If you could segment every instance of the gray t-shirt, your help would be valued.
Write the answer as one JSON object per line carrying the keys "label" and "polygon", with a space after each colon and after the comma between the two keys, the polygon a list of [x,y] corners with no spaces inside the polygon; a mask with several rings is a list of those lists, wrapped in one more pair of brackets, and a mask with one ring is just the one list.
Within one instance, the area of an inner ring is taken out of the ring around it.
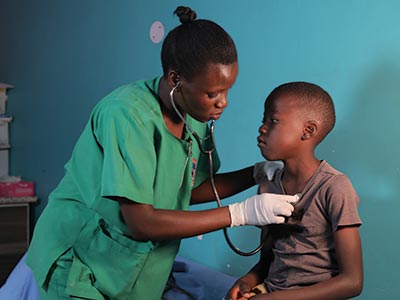
{"label": "gray t-shirt", "polygon": [[[335,252],[333,235],[339,226],[361,226],[361,221],[357,209],[359,198],[347,176],[331,167],[326,161],[321,161],[320,166],[304,188],[301,199],[295,206],[294,217],[288,220],[296,218],[300,226],[289,230],[279,225],[269,226],[270,234],[276,239],[273,246],[274,259],[270,264],[268,276],[265,280],[265,284],[268,291],[280,290],[311,285],[328,279],[339,274],[338,265]],[[264,181],[260,183],[259,193],[273,193],[284,194],[281,179],[284,169],[277,172],[273,181]]]}

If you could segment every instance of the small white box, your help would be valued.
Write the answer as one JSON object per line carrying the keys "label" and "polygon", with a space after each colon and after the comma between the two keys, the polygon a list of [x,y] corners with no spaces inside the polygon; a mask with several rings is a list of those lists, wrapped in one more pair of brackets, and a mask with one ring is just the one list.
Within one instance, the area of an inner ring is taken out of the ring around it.
{"label": "small white box", "polygon": [[6,106],[7,96],[2,94],[1,93],[0,91],[0,114],[4,114],[6,110]]}
{"label": "small white box", "polygon": [[10,84],[0,82],[0,115],[5,114],[6,112],[7,91],[7,89],[10,89],[14,87]]}
{"label": "small white box", "polygon": [[7,96],[7,89],[12,88],[13,88],[13,86],[8,84],[2,83],[0,83],[0,115],[6,113],[6,102],[8,97]]}
{"label": "small white box", "polygon": [[9,142],[9,124],[12,120],[12,117],[10,116],[4,115],[0,115],[0,149],[6,149],[10,147]]}
{"label": "small white box", "polygon": [[9,167],[9,150],[7,149],[2,149],[4,150],[0,150],[0,177],[8,177]]}

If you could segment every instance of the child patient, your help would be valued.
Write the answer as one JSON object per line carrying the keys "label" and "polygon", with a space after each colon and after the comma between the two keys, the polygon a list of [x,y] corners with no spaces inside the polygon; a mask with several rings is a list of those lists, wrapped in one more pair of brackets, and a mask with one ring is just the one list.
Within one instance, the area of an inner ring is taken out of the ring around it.
{"label": "child patient", "polygon": [[268,160],[283,160],[284,168],[276,173],[273,181],[263,180],[259,186],[259,193],[275,193],[292,195],[300,193],[301,197],[295,206],[295,211],[285,224],[264,227],[261,233],[262,237],[267,237],[258,262],[248,273],[239,279],[229,291],[225,298],[234,300],[251,299],[310,300],[347,299],[361,294],[363,283],[363,272],[361,242],[358,228],[362,224],[357,209],[359,198],[347,176],[333,168],[327,161],[317,159],[314,152],[316,147],[334,127],[335,121],[334,105],[328,93],[315,84],[304,82],[290,82],[275,88],[266,99],[263,121],[259,130],[258,145],[263,156]]}

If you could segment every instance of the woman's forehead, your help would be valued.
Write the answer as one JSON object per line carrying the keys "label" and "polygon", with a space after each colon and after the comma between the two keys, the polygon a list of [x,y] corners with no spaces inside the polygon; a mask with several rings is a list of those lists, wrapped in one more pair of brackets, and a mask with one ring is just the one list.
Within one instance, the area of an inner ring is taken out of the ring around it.
{"label": "woman's forehead", "polygon": [[236,63],[231,64],[227,65],[221,64],[216,64],[212,63],[207,65],[203,70],[203,71],[196,75],[192,80],[193,84],[204,86],[220,86],[226,89],[226,86],[231,87],[235,81],[238,73],[238,64]]}

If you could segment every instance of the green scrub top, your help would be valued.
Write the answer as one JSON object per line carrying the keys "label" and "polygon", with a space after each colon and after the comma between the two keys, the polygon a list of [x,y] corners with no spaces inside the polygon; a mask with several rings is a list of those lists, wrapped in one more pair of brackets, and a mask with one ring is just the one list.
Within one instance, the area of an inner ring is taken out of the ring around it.
{"label": "green scrub top", "polygon": [[[133,240],[120,212],[119,203],[110,199],[111,196],[120,196],[139,203],[149,204],[159,209],[188,210],[192,188],[198,185],[209,176],[208,163],[208,156],[200,152],[198,145],[188,134],[181,140],[172,135],[165,125],[158,100],[158,88],[161,76],[152,80],[140,81],[120,87],[109,94],[96,105],[84,130],[75,147],[71,157],[65,167],[65,175],[55,190],[50,194],[48,203],[37,223],[27,257],[27,263],[32,269],[39,286],[46,290],[51,274],[52,267],[60,256],[72,252],[73,260],[67,283],[67,293],[73,296],[91,299],[148,299],[160,299],[180,244],[180,240],[160,242],[142,242]],[[187,122],[203,139],[209,132],[208,124],[199,122],[187,115]],[[220,165],[218,157],[215,151],[214,156],[215,173]],[[204,144],[210,139],[204,139]]]}

